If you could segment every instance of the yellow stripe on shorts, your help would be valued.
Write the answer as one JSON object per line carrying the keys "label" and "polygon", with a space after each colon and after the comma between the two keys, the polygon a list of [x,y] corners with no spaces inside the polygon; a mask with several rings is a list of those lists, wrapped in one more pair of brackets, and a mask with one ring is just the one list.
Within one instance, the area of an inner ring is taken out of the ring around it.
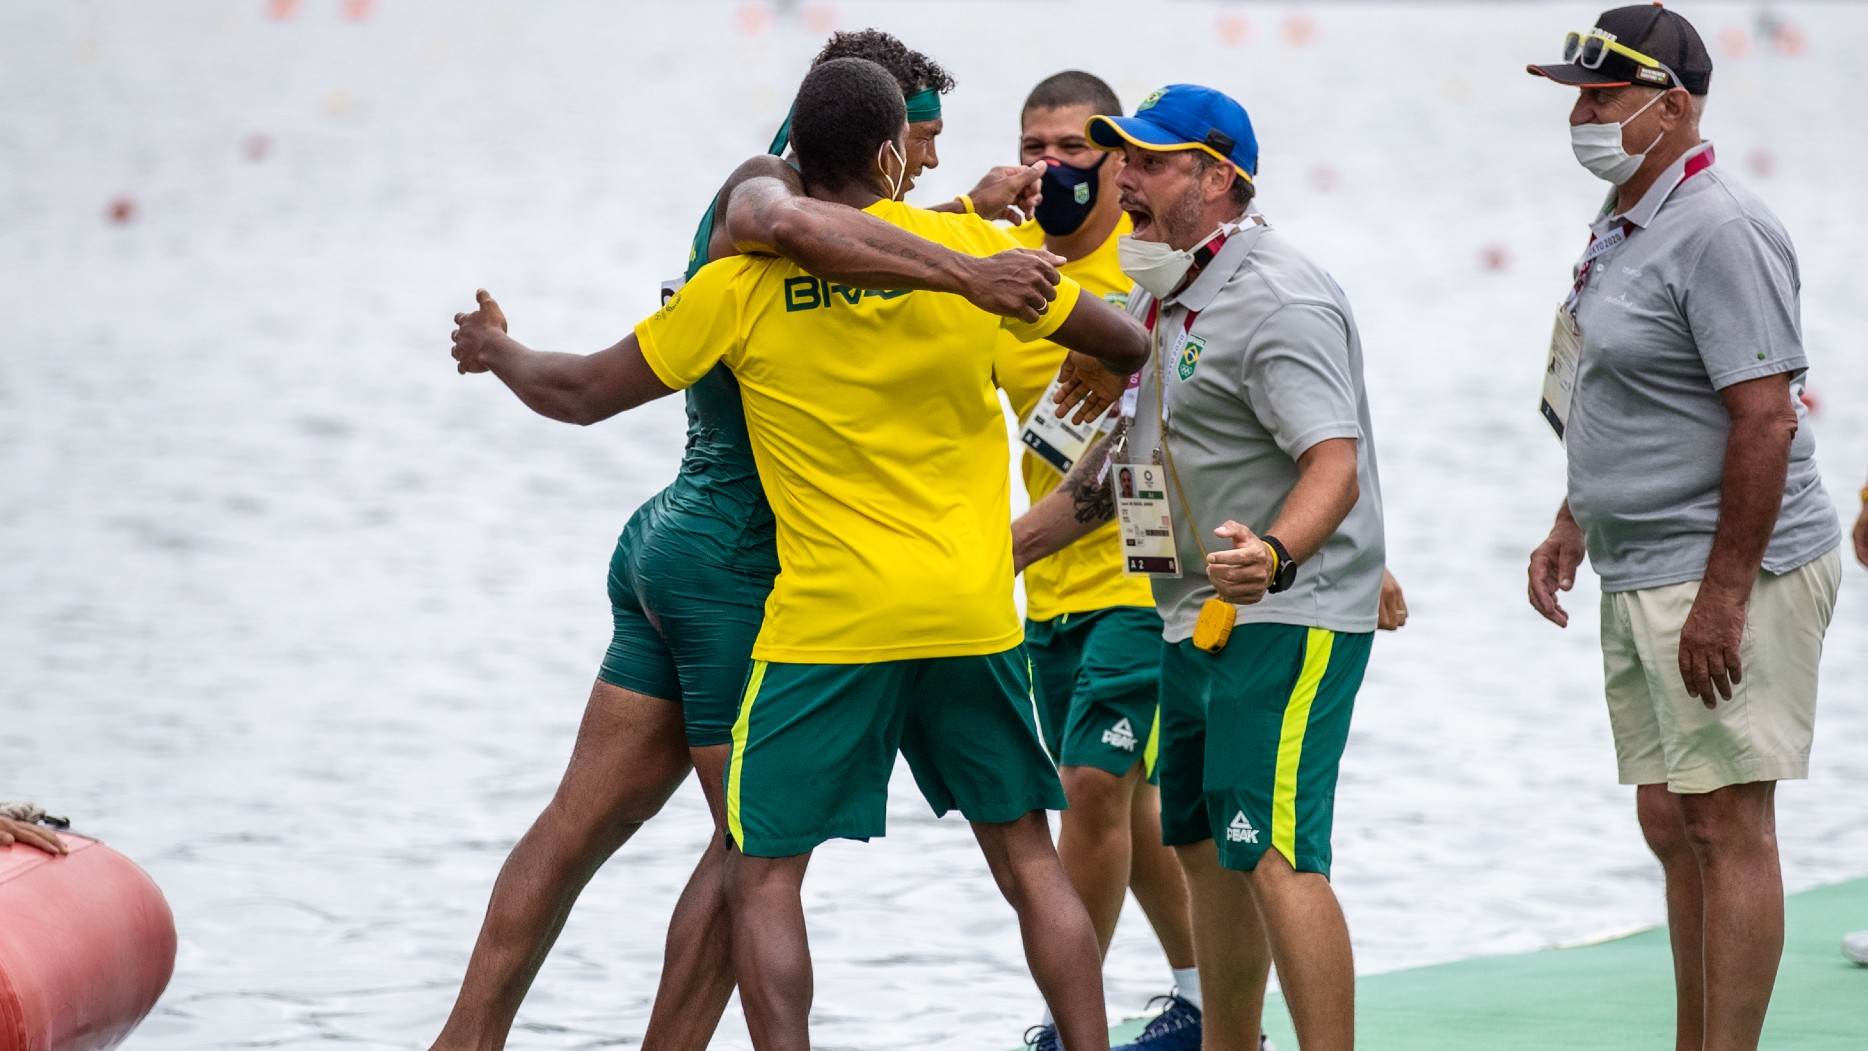
{"label": "yellow stripe on shorts", "polygon": [[741,799],[742,769],[749,733],[750,715],[768,665],[765,660],[755,660],[737,717],[731,729],[732,747],[727,784],[726,813],[729,832],[735,844],[744,851],[744,835],[741,820]]}
{"label": "yellow stripe on shorts", "polygon": [[1277,758],[1272,811],[1272,845],[1296,869],[1295,852],[1296,811],[1300,762],[1311,709],[1332,654],[1334,633],[1325,628],[1309,628],[1306,639],[1304,663],[1284,712]]}
{"label": "yellow stripe on shorts", "polygon": [[1160,739],[1160,725],[1161,721],[1160,706],[1157,702],[1153,718],[1151,729],[1144,748],[1143,757],[1143,763],[1144,777],[1153,777],[1158,759]]}

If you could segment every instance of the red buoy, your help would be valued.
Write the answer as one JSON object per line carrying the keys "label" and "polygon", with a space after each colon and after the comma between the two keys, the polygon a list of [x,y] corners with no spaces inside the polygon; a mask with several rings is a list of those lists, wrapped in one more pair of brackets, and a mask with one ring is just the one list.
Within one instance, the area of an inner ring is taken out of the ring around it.
{"label": "red buoy", "polygon": [[107,846],[79,836],[59,834],[70,853],[60,858],[21,844],[0,847],[0,989],[0,1047],[13,1051],[100,1051],[120,1044],[152,1009],[172,974],[178,945],[172,915],[160,890],[139,867]]}
{"label": "red buoy", "polygon": [[136,206],[134,201],[127,197],[117,197],[110,201],[107,207],[106,213],[111,222],[120,225],[127,224],[136,217]]}

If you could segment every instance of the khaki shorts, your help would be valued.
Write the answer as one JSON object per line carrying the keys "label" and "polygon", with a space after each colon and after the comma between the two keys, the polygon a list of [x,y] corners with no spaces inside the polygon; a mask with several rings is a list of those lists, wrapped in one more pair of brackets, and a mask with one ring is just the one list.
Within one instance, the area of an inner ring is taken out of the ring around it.
{"label": "khaki shorts", "polygon": [[1711,709],[1687,693],[1678,665],[1679,635],[1699,591],[1698,581],[1601,596],[1601,618],[1607,698],[1622,784],[1666,784],[1674,793],[1700,794],[1733,784],[1806,778],[1813,734],[1820,655],[1837,596],[1842,570],[1839,548],[1781,576],[1762,572],[1752,594],[1740,654],[1743,676],[1732,697]]}

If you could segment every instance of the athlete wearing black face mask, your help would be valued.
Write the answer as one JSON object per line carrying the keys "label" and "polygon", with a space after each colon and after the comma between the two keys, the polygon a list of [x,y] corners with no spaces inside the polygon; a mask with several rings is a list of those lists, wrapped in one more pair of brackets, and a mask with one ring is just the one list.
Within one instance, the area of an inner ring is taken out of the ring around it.
{"label": "athlete wearing black face mask", "polygon": [[1050,156],[1043,157],[1047,167],[1041,181],[1041,200],[1034,213],[1034,218],[1046,233],[1053,236],[1065,236],[1078,232],[1095,208],[1100,188],[1100,170],[1109,159],[1110,153],[1103,153],[1093,166],[1079,167]]}

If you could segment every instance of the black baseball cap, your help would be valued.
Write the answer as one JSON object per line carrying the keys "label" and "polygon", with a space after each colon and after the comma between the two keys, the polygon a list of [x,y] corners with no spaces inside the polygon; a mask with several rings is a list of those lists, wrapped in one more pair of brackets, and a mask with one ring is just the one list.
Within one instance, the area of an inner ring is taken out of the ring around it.
{"label": "black baseball cap", "polygon": [[[1650,5],[1633,5],[1602,12],[1590,34],[1570,34],[1565,43],[1565,60],[1560,63],[1527,65],[1527,72],[1570,86],[1606,88],[1638,85],[1662,88],[1681,87],[1696,96],[1707,95],[1713,62],[1698,32],[1684,16],[1663,7],[1658,1]],[[1607,45],[1603,39],[1652,59],[1665,68],[1656,68]]]}

